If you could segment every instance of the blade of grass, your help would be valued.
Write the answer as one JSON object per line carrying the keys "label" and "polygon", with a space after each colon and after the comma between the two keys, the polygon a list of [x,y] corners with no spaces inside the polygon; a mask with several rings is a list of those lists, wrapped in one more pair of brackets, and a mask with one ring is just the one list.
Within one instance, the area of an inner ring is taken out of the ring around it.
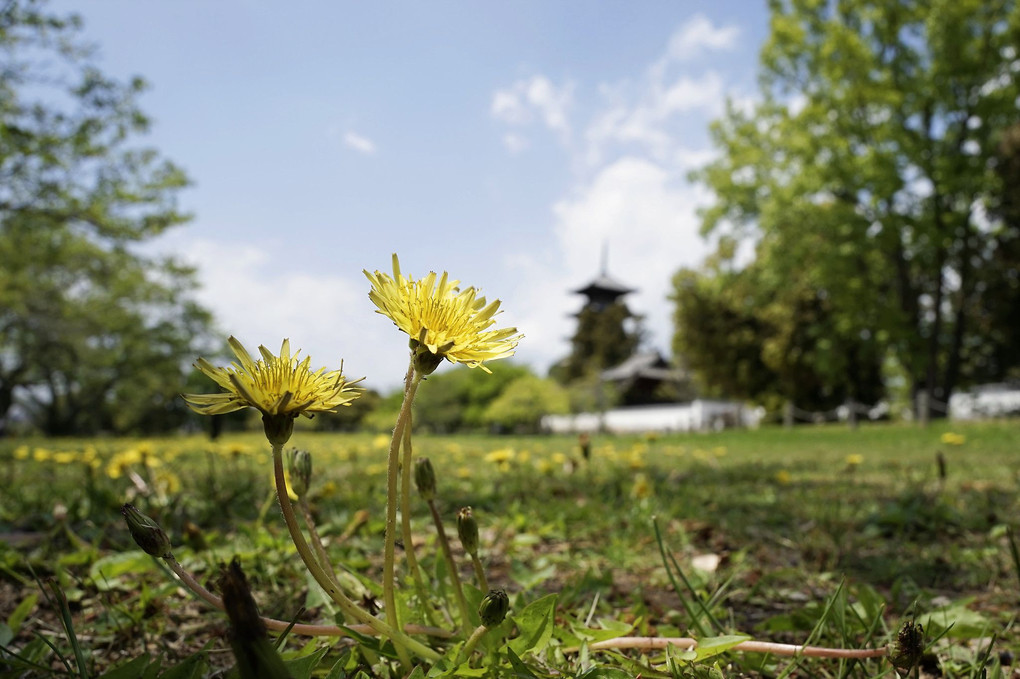
{"label": "blade of grass", "polygon": [[74,671],[66,657],[62,654],[52,641],[39,632],[34,630],[33,635],[41,641],[52,650],[54,654],[65,667],[69,675],[73,675]]}
{"label": "blade of grass", "polygon": [[78,668],[81,679],[88,679],[89,675],[84,655],[74,630],[73,621],[67,601],[62,590],[55,581],[49,579],[48,583],[59,605],[61,620],[65,633],[72,648]]}
{"label": "blade of grass", "polygon": [[1013,533],[1012,527],[1007,527],[1006,532],[1014,565],[1016,575],[1018,579],[1018,583],[1020,583],[1020,549],[1019,551]]}
{"label": "blade of grass", "polygon": [[[833,595],[828,598],[821,614],[818,620],[812,630],[803,644],[804,646],[811,645],[819,635],[833,607],[836,597],[842,596],[844,592],[844,581],[841,581]],[[788,676],[794,669],[798,668],[802,657],[798,655],[795,660],[791,663],[778,675],[777,679],[783,679]]]}
{"label": "blade of grass", "polygon": [[657,519],[653,518],[653,526],[658,546],[668,575],[684,606],[698,631],[704,636],[709,636],[713,633],[704,627],[700,618],[692,609],[681,592],[673,576],[670,562],[693,599],[697,602],[702,614],[711,622],[713,627],[719,632],[726,632],[724,628],[707,607],[704,601],[692,584],[672,554],[666,550]]}

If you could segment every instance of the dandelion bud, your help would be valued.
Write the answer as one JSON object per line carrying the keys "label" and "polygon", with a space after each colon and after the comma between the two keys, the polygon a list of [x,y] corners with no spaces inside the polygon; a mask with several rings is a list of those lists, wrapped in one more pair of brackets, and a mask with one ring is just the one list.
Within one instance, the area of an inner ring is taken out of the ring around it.
{"label": "dandelion bud", "polygon": [[477,523],[473,516],[471,507],[464,507],[458,512],[457,519],[457,528],[459,538],[465,551],[472,556],[476,556],[478,550],[479,532]]}
{"label": "dandelion bud", "polygon": [[224,608],[230,621],[230,631],[228,638],[234,654],[241,677],[257,677],[261,679],[284,679],[292,676],[288,671],[274,645],[268,638],[265,624],[261,618],[244,574],[236,557],[229,566],[225,566],[218,583],[223,595]]}
{"label": "dandelion bud", "polygon": [[891,661],[901,675],[906,675],[916,666],[921,659],[924,649],[924,635],[922,626],[908,620],[903,625],[898,634]]}
{"label": "dandelion bud", "polygon": [[130,504],[125,504],[120,511],[125,518],[132,537],[139,547],[148,554],[157,557],[166,558],[172,555],[172,548],[168,537],[161,527],[151,518],[143,514]]}
{"label": "dandelion bud", "polygon": [[436,478],[434,468],[428,457],[421,457],[416,460],[414,472],[414,480],[419,493],[423,500],[430,502],[435,498],[436,492]]}
{"label": "dandelion bud", "polygon": [[298,497],[304,496],[310,487],[312,474],[312,459],[311,455],[308,451],[301,449],[293,448],[288,451],[288,470],[291,488]]}
{"label": "dandelion bud", "polygon": [[270,443],[275,446],[283,446],[290,438],[293,432],[295,418],[291,415],[287,414],[263,414],[264,431],[267,438]]}
{"label": "dandelion bud", "polygon": [[411,339],[409,345],[412,351],[414,367],[416,372],[424,376],[427,376],[433,373],[443,361],[444,357],[442,353],[432,353],[426,346],[415,339]]}
{"label": "dandelion bud", "polygon": [[502,623],[506,616],[509,609],[509,600],[507,595],[504,590],[489,590],[488,594],[481,601],[478,611],[481,623],[484,627],[489,628],[495,627]]}

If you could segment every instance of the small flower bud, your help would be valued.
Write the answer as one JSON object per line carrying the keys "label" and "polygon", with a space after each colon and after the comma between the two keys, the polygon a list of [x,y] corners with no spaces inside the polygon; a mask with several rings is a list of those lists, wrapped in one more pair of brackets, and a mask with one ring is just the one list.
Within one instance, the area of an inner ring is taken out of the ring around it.
{"label": "small flower bud", "polygon": [[310,486],[312,475],[312,458],[310,453],[304,449],[291,448],[288,452],[287,460],[290,485],[294,493],[299,497],[305,496]]}
{"label": "small flower bud", "polygon": [[409,346],[412,352],[412,358],[415,370],[419,374],[425,376],[431,375],[443,361],[444,357],[441,353],[437,354],[432,352],[423,344],[419,340],[412,338],[409,342]]}
{"label": "small flower bud", "polygon": [[157,557],[166,558],[172,555],[172,548],[168,537],[161,527],[151,518],[143,514],[130,504],[125,504],[120,511],[125,518],[132,537],[139,547],[148,554]]}
{"label": "small flower bud", "polygon": [[488,594],[481,601],[478,611],[481,623],[484,627],[489,628],[495,627],[502,623],[506,616],[509,609],[509,600],[507,595],[504,590],[489,590]]}
{"label": "small flower bud", "polygon": [[903,625],[898,634],[897,639],[891,659],[892,663],[902,675],[908,674],[918,663],[922,657],[924,649],[924,634],[922,626],[908,620]]}
{"label": "small flower bud", "polygon": [[477,523],[473,516],[471,507],[464,507],[458,512],[457,519],[457,528],[459,538],[465,551],[472,556],[477,556],[479,537],[479,532]]}
{"label": "small flower bud", "polygon": [[270,443],[275,446],[283,446],[290,438],[293,432],[295,416],[287,414],[278,414],[276,415],[264,413],[262,418],[264,426],[264,431],[267,438]]}
{"label": "small flower bud", "polygon": [[416,460],[414,472],[414,480],[419,493],[423,500],[427,502],[431,501],[435,498],[436,492],[436,478],[434,468],[428,457],[421,457]]}

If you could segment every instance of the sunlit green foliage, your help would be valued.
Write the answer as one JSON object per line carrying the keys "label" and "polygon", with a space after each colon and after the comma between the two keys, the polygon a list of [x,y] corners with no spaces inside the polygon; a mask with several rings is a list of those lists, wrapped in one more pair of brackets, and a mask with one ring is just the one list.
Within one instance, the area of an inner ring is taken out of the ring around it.
{"label": "sunlit green foliage", "polygon": [[[1014,422],[918,427],[813,427],[681,436],[593,437],[590,462],[584,463],[574,437],[418,437],[415,450],[435,463],[438,509],[452,527],[458,508],[471,505],[479,527],[479,554],[492,585],[510,593],[510,618],[480,645],[494,674],[524,667],[536,677],[579,676],[593,667],[619,677],[650,676],[674,666],[682,676],[708,676],[717,662],[722,676],[775,677],[788,667],[794,676],[891,677],[888,663],[876,660],[857,663],[724,652],[734,636],[848,647],[888,644],[904,619],[922,623],[932,658],[947,678],[999,675],[998,653],[1019,647],[1012,621],[1018,569],[1009,544],[1018,510]],[[0,524],[6,538],[0,542],[0,643],[34,662],[58,662],[37,632],[74,663],[70,644],[32,574],[54,578],[72,602],[70,611],[88,668],[161,666],[206,677],[230,662],[221,614],[192,599],[131,541],[118,510],[128,500],[164,526],[179,560],[203,582],[216,581],[221,565],[238,555],[263,613],[283,620],[332,621],[327,599],[307,583],[272,497],[269,448],[260,434],[226,434],[214,444],[201,437],[144,440],[68,439],[0,442]],[[294,435],[314,458],[309,504],[336,565],[377,577],[384,520],[386,435],[321,434],[304,429]],[[289,636],[283,659],[323,673],[339,663],[353,677],[359,667],[372,677],[390,672],[364,649]],[[580,646],[624,635],[687,636],[692,632],[705,642],[698,651],[576,651]],[[428,509],[416,498],[410,509],[422,570],[431,577],[439,568]],[[655,540],[657,525],[669,560],[664,562]],[[470,578],[471,563],[457,553],[464,575]],[[468,589],[474,607],[483,593]],[[945,475],[935,462],[941,450]]]}
{"label": "sunlit green foliage", "polygon": [[211,319],[190,297],[195,284],[192,270],[171,259],[141,253],[139,246],[188,219],[176,207],[176,195],[188,183],[183,171],[151,150],[134,145],[150,124],[136,102],[146,83],[137,78],[123,84],[97,71],[78,33],[79,22],[50,15],[42,4],[28,0],[4,3],[0,11],[0,49],[5,55],[0,75],[0,272],[0,432],[17,399],[39,429],[57,434],[103,431],[159,431],[181,424],[184,412],[178,399],[184,365],[192,357]]}
{"label": "sunlit green foliage", "polygon": [[[762,52],[761,101],[751,108],[733,103],[711,130],[721,156],[697,174],[715,194],[717,201],[704,212],[703,231],[720,238],[721,252],[700,275],[728,282],[743,268],[738,288],[756,293],[730,300],[719,290],[721,308],[749,310],[756,323],[768,326],[757,350],[762,363],[776,373],[774,392],[788,391],[804,369],[831,393],[847,379],[851,397],[866,401],[873,387],[871,377],[854,386],[854,375],[872,376],[888,357],[904,368],[914,390],[923,389],[944,402],[957,386],[978,379],[1001,379],[1020,362],[1012,331],[996,331],[1002,299],[1016,300],[1016,225],[991,211],[1010,190],[999,147],[1017,120],[1016,102],[1020,89],[1017,47],[1020,42],[1020,7],[1013,1],[961,0],[922,3],[882,0],[812,2],[772,0],[769,36]],[[749,266],[739,255],[738,240],[753,245],[755,258]],[[706,338],[678,339],[679,348],[707,345]],[[686,323],[677,332],[697,335],[699,325]]]}

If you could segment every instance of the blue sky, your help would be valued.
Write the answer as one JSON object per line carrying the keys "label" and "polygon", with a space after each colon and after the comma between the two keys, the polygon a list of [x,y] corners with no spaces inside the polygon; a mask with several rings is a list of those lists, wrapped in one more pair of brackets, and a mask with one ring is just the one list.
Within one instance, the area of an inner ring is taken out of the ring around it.
{"label": "blue sky", "polygon": [[755,100],[757,57],[768,24],[764,3],[723,0],[716,2],[306,2],[97,0],[85,3],[58,0],[52,8],[82,14],[86,37],[98,45],[98,64],[112,76],[142,75],[152,84],[141,105],[155,122],[146,142],[186,169],[194,183],[180,201],[196,218],[156,244],[198,265],[203,288],[199,298],[215,312],[224,336],[232,333],[252,348],[262,343],[275,350],[286,336],[320,365],[335,367],[343,357],[347,373],[381,389],[396,386],[406,368],[406,339],[369,303],[363,269],[388,271],[393,251],[411,276],[442,270],[504,303],[499,325],[515,325],[525,334],[517,358],[541,371],[566,353],[579,298],[568,293],[598,275],[603,244],[608,244],[610,274],[640,291],[627,299],[635,312],[645,315],[650,346],[668,352],[672,330],[668,280],[677,267],[697,264],[708,248],[698,235],[697,208],[711,197],[685,179],[688,171],[712,157],[707,128],[729,99],[745,104]]}

